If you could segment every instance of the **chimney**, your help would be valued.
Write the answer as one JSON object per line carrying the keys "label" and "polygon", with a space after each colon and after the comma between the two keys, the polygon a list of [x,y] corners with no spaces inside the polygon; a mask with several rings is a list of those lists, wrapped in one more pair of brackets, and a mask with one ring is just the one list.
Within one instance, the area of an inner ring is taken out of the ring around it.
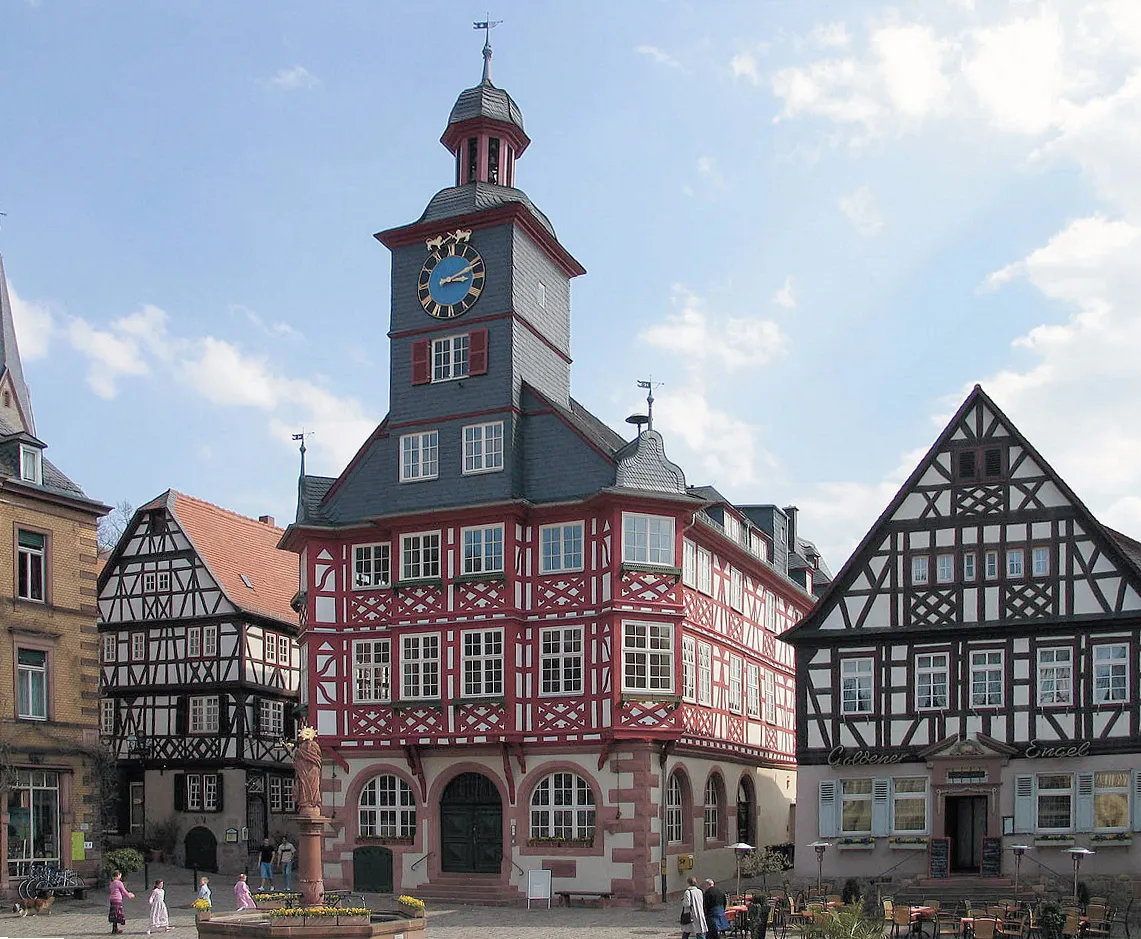
{"label": "chimney", "polygon": [[790,552],[797,552],[797,517],[798,511],[797,506],[785,506],[783,510],[788,520],[787,530],[788,548]]}
{"label": "chimney", "polygon": [[257,518],[259,522],[268,526],[273,527],[275,526],[275,518],[270,515],[262,515]]}

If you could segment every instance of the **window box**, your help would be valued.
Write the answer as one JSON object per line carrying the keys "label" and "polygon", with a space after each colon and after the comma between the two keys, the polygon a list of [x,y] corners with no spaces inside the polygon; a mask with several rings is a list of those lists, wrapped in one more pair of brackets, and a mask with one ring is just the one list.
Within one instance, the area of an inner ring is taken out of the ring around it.
{"label": "window box", "polygon": [[506,575],[504,571],[489,571],[491,572],[479,573],[461,574],[454,577],[453,582],[458,583],[487,582],[501,582],[506,580]]}
{"label": "window box", "polygon": [[929,845],[929,839],[925,836],[893,836],[888,839],[889,848],[893,850],[927,850]]}
{"label": "window box", "polygon": [[1037,834],[1034,838],[1034,845],[1059,846],[1069,846],[1075,844],[1075,836],[1072,834]]}
{"label": "window box", "polygon": [[673,708],[679,707],[682,702],[681,696],[675,695],[640,694],[632,693],[623,693],[620,698],[620,704],[624,706],[631,703],[659,703],[668,704]]}
{"label": "window box", "polygon": [[397,592],[401,590],[421,587],[438,588],[443,589],[443,579],[439,577],[434,578],[410,579],[397,581],[392,585],[392,589]]}
{"label": "window box", "polygon": [[359,844],[364,845],[381,845],[412,846],[414,843],[414,838],[410,837],[388,837],[362,836],[357,839]]}
{"label": "window box", "polygon": [[584,839],[567,839],[545,838],[528,838],[527,847],[554,848],[592,848],[594,845],[594,838]]}
{"label": "window box", "polygon": [[1095,833],[1090,836],[1090,842],[1105,846],[1111,846],[1116,845],[1129,846],[1133,840],[1133,832],[1105,832],[1101,833]]}
{"label": "window box", "polygon": [[681,568],[670,566],[638,563],[632,562],[624,562],[620,565],[622,574],[633,572],[650,573],[671,575],[680,579],[682,572]]}
{"label": "window box", "polygon": [[400,701],[394,701],[390,703],[390,707],[395,711],[415,709],[426,709],[443,710],[443,703],[441,698],[432,698],[430,699],[411,699]]}
{"label": "window box", "polygon": [[453,699],[451,703],[452,708],[456,709],[467,706],[492,706],[505,707],[506,701],[504,696],[492,696],[478,697]]}
{"label": "window box", "polygon": [[875,839],[870,836],[851,836],[838,839],[835,843],[836,847],[840,850],[872,850],[875,846]]}

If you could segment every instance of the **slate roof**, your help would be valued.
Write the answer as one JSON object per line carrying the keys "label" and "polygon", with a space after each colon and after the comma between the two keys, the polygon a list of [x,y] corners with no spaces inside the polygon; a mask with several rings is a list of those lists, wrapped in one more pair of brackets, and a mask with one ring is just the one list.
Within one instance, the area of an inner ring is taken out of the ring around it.
{"label": "slate roof", "polygon": [[17,342],[8,289],[3,264],[3,258],[0,254],[0,376],[6,368],[10,373],[13,387],[18,399],[30,432],[34,434],[34,419],[31,403],[30,393],[24,379]]}
{"label": "slate roof", "polygon": [[321,503],[328,491],[336,481],[335,477],[304,475],[299,480],[298,504],[296,522],[300,524],[333,524],[332,520],[324,513]]}
{"label": "slate roof", "polygon": [[91,501],[79,486],[41,454],[43,485],[39,486],[21,479],[19,472],[19,448],[16,444],[20,439],[29,440],[35,439],[7,422],[4,418],[0,416],[0,476],[18,481],[22,485],[35,489],[41,489],[52,494]]}
{"label": "slate roof", "polygon": [[[229,601],[238,609],[296,626],[298,619],[289,603],[298,589],[297,555],[277,548],[283,529],[231,511],[174,490],[169,490],[140,508],[139,512],[165,507],[175,518]],[[249,587],[242,579],[243,575],[250,581]]]}
{"label": "slate roof", "polygon": [[1130,537],[1107,526],[1104,526],[1107,533],[1131,562],[1141,571],[1141,542]]}
{"label": "slate roof", "polygon": [[488,79],[474,87],[462,91],[451,111],[448,121],[449,125],[476,118],[483,117],[513,124],[522,130],[524,128],[522,112],[508,93],[492,84]]}
{"label": "slate roof", "polygon": [[666,457],[663,438],[658,431],[646,430],[631,441],[617,453],[616,484],[618,488],[682,494],[687,494],[684,474],[681,468]]}
{"label": "slate roof", "polygon": [[513,203],[523,204],[551,235],[555,236],[554,227],[544,213],[538,209],[523,190],[480,181],[454,186],[439,191],[430,201],[418,222],[437,221],[469,214]]}

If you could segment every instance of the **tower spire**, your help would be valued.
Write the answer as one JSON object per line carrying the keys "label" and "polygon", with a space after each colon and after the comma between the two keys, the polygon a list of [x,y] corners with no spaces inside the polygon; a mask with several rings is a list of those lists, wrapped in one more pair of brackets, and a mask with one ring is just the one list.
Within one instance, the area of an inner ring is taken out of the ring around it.
{"label": "tower spire", "polygon": [[490,42],[490,35],[492,29],[502,24],[502,20],[491,20],[489,16],[483,21],[477,21],[473,23],[473,28],[485,30],[485,42],[482,51],[484,62],[481,84],[491,84],[491,62],[493,51]]}
{"label": "tower spire", "polygon": [[25,382],[17,341],[11,304],[2,258],[0,254],[0,414],[10,423],[18,424],[20,429],[34,436],[35,432],[30,393]]}

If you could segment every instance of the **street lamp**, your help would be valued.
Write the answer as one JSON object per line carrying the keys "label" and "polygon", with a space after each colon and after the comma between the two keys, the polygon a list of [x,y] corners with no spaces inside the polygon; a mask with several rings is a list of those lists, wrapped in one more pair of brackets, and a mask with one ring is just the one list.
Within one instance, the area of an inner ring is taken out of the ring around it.
{"label": "street lamp", "polygon": [[1016,903],[1018,898],[1020,879],[1020,868],[1023,857],[1027,851],[1031,849],[1029,845],[1019,844],[1017,845],[1012,845],[1011,849],[1014,854],[1016,867],[1015,888],[1015,897]]}
{"label": "street lamp", "polygon": [[829,842],[823,841],[817,841],[810,845],[816,852],[818,861],[818,880],[817,887],[818,895],[822,890],[822,869],[825,852],[829,846]]}
{"label": "street lamp", "polygon": [[1087,856],[1092,855],[1096,852],[1083,847],[1076,847],[1074,848],[1066,849],[1071,855],[1073,862],[1073,870],[1074,874],[1073,885],[1073,898],[1076,905],[1078,900],[1078,882],[1079,870],[1082,860]]}
{"label": "street lamp", "polygon": [[741,863],[745,853],[749,851],[755,850],[755,847],[745,842],[738,842],[729,846],[735,853],[737,872],[737,884],[736,895],[740,896]]}

